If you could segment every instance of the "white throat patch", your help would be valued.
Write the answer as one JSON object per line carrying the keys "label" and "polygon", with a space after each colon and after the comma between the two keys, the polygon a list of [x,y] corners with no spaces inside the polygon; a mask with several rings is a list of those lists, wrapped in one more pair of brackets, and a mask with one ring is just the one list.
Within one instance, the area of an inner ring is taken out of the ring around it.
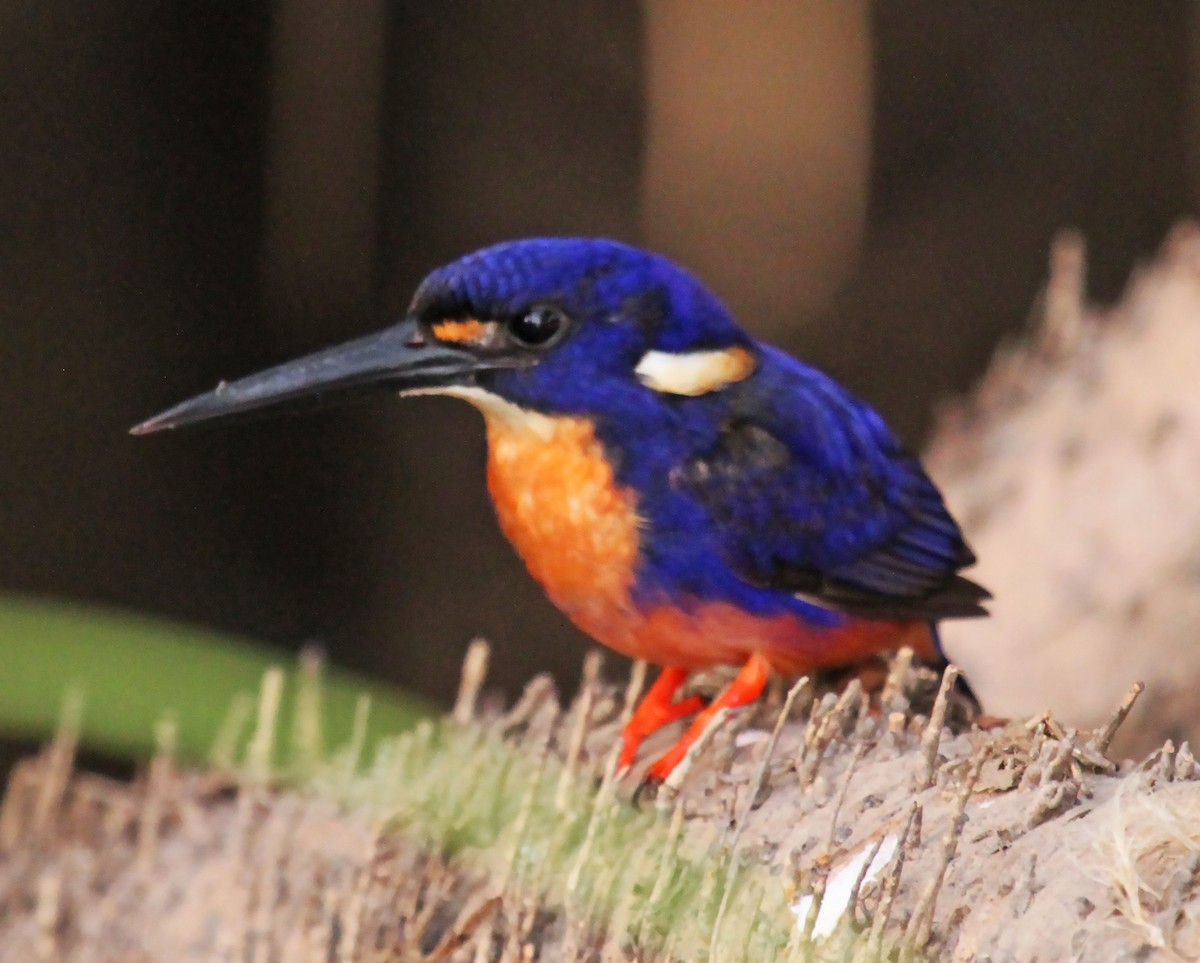
{"label": "white throat patch", "polygon": [[675,353],[648,351],[635,367],[635,374],[644,385],[658,392],[689,396],[702,395],[742,380],[753,372],[757,364],[752,354],[744,348],[734,347],[721,350]]}
{"label": "white throat patch", "polygon": [[485,418],[503,425],[511,430],[527,432],[547,440],[553,437],[559,425],[554,418],[518,406],[482,388],[461,386],[442,388],[419,388],[400,392],[400,396],[439,395],[460,398],[469,402],[484,414]]}

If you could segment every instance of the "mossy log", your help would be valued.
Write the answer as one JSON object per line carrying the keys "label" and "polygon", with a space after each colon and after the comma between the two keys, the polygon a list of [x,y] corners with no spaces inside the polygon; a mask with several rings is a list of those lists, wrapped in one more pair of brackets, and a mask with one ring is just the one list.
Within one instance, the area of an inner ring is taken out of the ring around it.
{"label": "mossy log", "polygon": [[616,779],[612,745],[640,679],[623,694],[595,681],[594,670],[565,712],[547,680],[538,679],[509,711],[475,710],[471,683],[454,716],[386,743],[363,773],[353,750],[335,756],[285,788],[252,776],[178,770],[164,750],[133,785],[73,772],[70,732],[13,774],[0,820],[0,959],[7,961],[381,960],[504,961],[537,960],[1126,960],[1158,949],[1189,957],[1199,952],[1200,770],[1188,746],[1165,746],[1140,765],[1116,765],[1105,752],[1140,688],[1134,688],[1109,725],[1093,733],[1064,729],[1049,715],[986,730],[972,723],[932,673],[912,667],[903,652],[881,693],[868,699],[857,682],[819,695],[805,681],[748,717],[727,719],[688,761],[681,782],[638,810],[627,799],[637,776]]}

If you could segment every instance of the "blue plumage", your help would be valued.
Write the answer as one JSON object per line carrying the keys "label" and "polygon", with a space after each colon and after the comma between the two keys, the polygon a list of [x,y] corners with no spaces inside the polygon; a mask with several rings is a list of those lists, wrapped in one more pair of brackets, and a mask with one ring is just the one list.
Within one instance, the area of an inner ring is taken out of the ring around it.
{"label": "blue plumage", "polygon": [[[973,560],[957,527],[917,460],[903,449],[875,411],[824,375],[778,350],[752,341],[701,282],[665,259],[609,240],[537,239],[503,244],[474,253],[430,275],[414,297],[414,316],[514,317],[538,304],[552,303],[574,321],[570,335],[534,367],[488,372],[479,383],[512,402],[536,410],[592,418],[620,483],[638,492],[639,512],[645,519],[636,591],[643,598],[727,600],[755,613],[797,612],[816,624],[837,624],[845,613],[925,619],[982,613],[978,602],[987,594],[956,574]],[[755,373],[735,385],[696,398],[655,392],[631,375],[646,351],[679,352],[748,348],[758,360]]]}
{"label": "blue plumage", "polygon": [[[793,673],[843,666],[906,644],[937,662],[936,623],[940,618],[981,615],[987,592],[957,573],[974,560],[935,486],[871,408],[824,375],[747,335],[703,284],[663,258],[608,240],[534,239],[493,246],[434,271],[419,288],[407,318],[392,327],[229,384],[177,406],[135,428],[137,433],[379,390],[457,394],[481,407],[489,429],[489,483],[502,524],[551,598],[581,627],[607,646],[667,667],[624,729],[621,766],[631,766],[641,739],[670,721],[700,711],[686,735],[648,770],[650,781],[665,779],[714,717],[756,699],[772,670]],[[713,664],[741,664],[738,678],[704,710],[696,697],[673,701],[689,670]]]}

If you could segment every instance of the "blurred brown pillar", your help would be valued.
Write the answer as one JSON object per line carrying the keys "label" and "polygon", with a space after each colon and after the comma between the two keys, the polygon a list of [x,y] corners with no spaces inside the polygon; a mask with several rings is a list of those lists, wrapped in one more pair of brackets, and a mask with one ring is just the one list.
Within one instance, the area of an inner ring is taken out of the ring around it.
{"label": "blurred brown pillar", "polygon": [[1183,123],[1183,140],[1189,185],[1189,200],[1193,210],[1200,208],[1200,4],[1193,3],[1188,6],[1186,25],[1187,46],[1186,61],[1186,75],[1184,81],[1185,115]]}
{"label": "blurred brown pillar", "polygon": [[866,212],[871,113],[870,20],[866,0],[768,0],[738,7],[718,0],[655,0],[646,3],[647,115],[644,212],[647,243],[681,260],[711,283],[738,314],[764,334],[823,306],[853,267],[861,242]]}
{"label": "blurred brown pillar", "polygon": [[285,347],[298,323],[336,329],[333,319],[364,322],[375,293],[382,72],[385,39],[385,6],[382,0],[358,0],[334,5],[320,0],[280,0],[276,3],[268,150],[264,290],[269,317],[279,321]]}
{"label": "blurred brown pillar", "polygon": [[[387,9],[383,0],[274,0],[265,174],[262,267],[262,315],[270,341],[260,366],[348,339],[378,325],[379,172]],[[262,553],[284,572],[302,604],[305,634],[329,645],[338,661],[354,661],[348,628],[361,608],[368,561],[359,545],[374,530],[374,506],[366,502],[359,480],[372,472],[382,444],[375,421],[341,411],[335,415],[266,423],[253,429],[254,442],[265,461],[263,489],[273,493],[272,507],[283,524],[272,531]]]}

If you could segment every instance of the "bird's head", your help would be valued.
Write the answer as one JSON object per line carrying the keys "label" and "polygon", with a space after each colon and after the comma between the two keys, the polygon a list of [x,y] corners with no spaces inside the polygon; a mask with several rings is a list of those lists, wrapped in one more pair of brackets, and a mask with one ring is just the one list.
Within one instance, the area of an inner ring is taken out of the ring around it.
{"label": "bird's head", "polygon": [[542,413],[622,417],[653,397],[701,395],[748,376],[756,364],[753,342],[733,321],[719,301],[692,276],[662,257],[612,241],[587,239],[531,239],[490,246],[434,271],[420,284],[405,320],[389,328],[229,384],[168,410],[133,429],[138,434],[224,416],[292,407],[314,399],[335,400],[384,388],[407,394],[436,393],[462,396],[482,407],[503,403]]}

